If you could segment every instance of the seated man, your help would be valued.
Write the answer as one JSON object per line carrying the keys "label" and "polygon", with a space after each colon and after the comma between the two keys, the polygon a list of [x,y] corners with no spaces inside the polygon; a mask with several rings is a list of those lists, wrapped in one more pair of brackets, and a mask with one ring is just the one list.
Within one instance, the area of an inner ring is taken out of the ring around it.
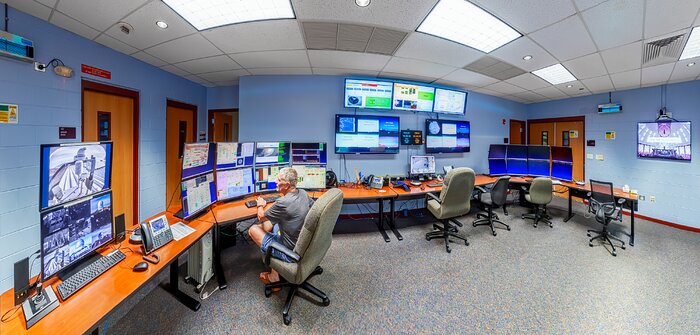
{"label": "seated man", "polygon": [[[264,211],[266,201],[261,197],[257,197],[257,217],[260,223],[249,228],[248,233],[252,240],[261,248],[262,252],[266,253],[270,243],[274,241],[280,242],[288,248],[293,250],[298,238],[306,216],[313,203],[313,201],[304,190],[296,189],[297,177],[297,171],[288,167],[280,170],[276,178],[277,191],[283,195],[271,207]],[[260,274],[260,279],[266,283],[279,281],[279,274],[273,269],[271,272],[264,272]],[[292,262],[285,254],[273,250],[272,256],[287,262]]]}

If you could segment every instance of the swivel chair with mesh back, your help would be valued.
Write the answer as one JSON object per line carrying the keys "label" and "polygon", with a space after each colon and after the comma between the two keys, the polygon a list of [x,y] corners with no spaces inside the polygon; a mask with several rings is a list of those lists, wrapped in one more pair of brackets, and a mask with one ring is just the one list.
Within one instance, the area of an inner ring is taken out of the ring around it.
{"label": "swivel chair with mesh back", "polygon": [[611,239],[621,243],[620,249],[625,249],[625,244],[622,240],[611,234],[608,230],[609,223],[614,220],[620,222],[622,221],[622,205],[626,200],[622,198],[615,202],[612,183],[590,180],[591,192],[588,193],[589,203],[588,212],[594,214],[597,222],[603,225],[603,229],[599,231],[595,230],[588,230],[588,238],[593,233],[598,234],[589,240],[589,246],[593,247],[593,241],[599,239],[609,243],[612,248],[611,255],[617,256],[615,245],[612,243]]}
{"label": "swivel chair with mesh back", "polygon": [[486,213],[477,213],[477,219],[473,223],[473,227],[484,225],[489,225],[492,231],[493,236],[496,236],[497,234],[494,228],[494,222],[505,226],[508,231],[510,231],[510,226],[499,220],[498,215],[493,210],[498,207],[505,207],[506,199],[507,201],[508,188],[510,180],[510,176],[500,176],[488,192],[485,188],[479,186],[475,187],[478,193],[477,199],[486,207]]}
{"label": "swivel chair with mesh back", "polygon": [[[551,220],[547,216],[544,207],[552,201],[552,179],[545,177],[538,177],[533,179],[530,185],[529,193],[524,196],[526,201],[535,205],[535,213],[523,214],[521,219],[533,219],[533,227],[537,227],[538,223],[541,221],[549,224],[550,228],[553,227]],[[523,187],[524,192],[528,190]]]}
{"label": "swivel chair with mesh back", "polygon": [[437,230],[426,234],[426,240],[431,240],[437,238],[444,239],[446,251],[451,252],[449,244],[451,236],[464,241],[465,245],[469,245],[466,236],[459,235],[457,228],[450,223],[451,221],[460,227],[464,226],[455,218],[468,214],[470,210],[470,203],[475,181],[475,172],[470,168],[461,167],[453,169],[448,172],[444,179],[442,188],[439,197],[427,192],[427,210],[444,225],[442,227],[436,224],[432,227]]}

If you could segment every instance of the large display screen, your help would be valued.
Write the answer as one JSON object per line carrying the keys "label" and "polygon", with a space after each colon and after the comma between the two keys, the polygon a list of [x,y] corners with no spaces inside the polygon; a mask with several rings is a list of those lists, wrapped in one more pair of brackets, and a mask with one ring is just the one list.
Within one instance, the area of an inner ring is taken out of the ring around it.
{"label": "large display screen", "polygon": [[527,160],[528,170],[527,174],[531,176],[539,176],[550,177],[550,164],[549,160],[540,160],[531,159]]}
{"label": "large display screen", "polygon": [[255,191],[258,192],[275,191],[277,187],[276,178],[279,173],[280,169],[284,168],[284,166],[268,166],[266,167],[256,168],[255,173]]}
{"label": "large display screen", "polygon": [[507,169],[506,160],[504,159],[489,159],[489,175],[503,175],[507,174]]}
{"label": "large display screen", "polygon": [[691,161],[691,122],[663,121],[659,122],[642,122],[638,123],[638,135],[637,156],[643,158],[652,158]]}
{"label": "large display screen", "polygon": [[551,174],[553,178],[569,181],[572,181],[573,172],[573,168],[572,163],[553,161],[551,168]]}
{"label": "large display screen", "polygon": [[339,154],[354,153],[399,153],[399,135],[400,123],[398,117],[388,116],[344,115],[336,115],[336,134],[335,153]]}
{"label": "large display screen", "polygon": [[428,119],[426,122],[426,153],[443,153],[466,152],[470,152],[470,123],[467,121],[453,121]]}
{"label": "large display screen", "polygon": [[304,165],[313,164],[327,164],[327,144],[318,142],[314,143],[301,143],[293,142],[292,145],[292,164],[306,164]]}
{"label": "large display screen", "polygon": [[186,180],[182,181],[181,185],[182,195],[183,218],[187,219],[199,213],[204,210],[210,205],[217,201],[217,192],[213,173],[209,173]]}
{"label": "large display screen", "polygon": [[244,196],[254,192],[254,176],[252,167],[235,169],[223,170],[216,170],[216,184],[217,200],[224,200]]}
{"label": "large display screen", "polygon": [[40,208],[42,209],[62,204],[86,196],[110,189],[112,150],[112,142],[99,142],[97,143],[86,143],[41,145],[40,162],[41,166],[40,187]]}
{"label": "large display screen", "polygon": [[262,165],[277,165],[288,164],[290,160],[290,142],[257,142],[256,147],[255,164],[259,166]]}
{"label": "large display screen", "polygon": [[507,145],[491,144],[489,150],[489,154],[488,158],[491,159],[505,159],[506,157],[506,151]]}
{"label": "large display screen", "polygon": [[291,166],[297,171],[298,178],[296,187],[302,189],[321,189],[325,188],[326,184],[326,165],[295,165]]}
{"label": "large display screen", "polygon": [[217,149],[216,160],[216,169],[222,169],[248,167],[254,166],[255,143],[253,142],[238,143],[234,142],[220,142],[216,144]]}
{"label": "large display screen", "polygon": [[423,86],[415,84],[403,83],[394,83],[393,98],[393,109],[398,110],[404,110],[424,112],[432,112],[435,95],[435,87]]}
{"label": "large display screen", "polygon": [[507,150],[506,157],[509,159],[527,159],[528,157],[528,146],[526,145],[509,145],[507,146]]}
{"label": "large display screen", "polygon": [[528,152],[528,159],[545,160],[549,161],[550,157],[550,147],[545,145],[546,146],[540,145],[529,145],[531,146],[527,146]]}
{"label": "large display screen", "polygon": [[212,172],[214,169],[216,150],[216,145],[213,143],[186,143],[184,146],[182,162],[182,170],[181,179],[187,179],[193,176],[205,173]]}
{"label": "large display screen", "polygon": [[436,172],[435,163],[435,156],[411,156],[410,161],[410,174],[414,175],[425,174],[433,174]]}
{"label": "large display screen", "polygon": [[345,107],[354,108],[381,109],[391,109],[393,83],[389,81],[350,79],[345,79]]}
{"label": "large display screen", "polygon": [[569,162],[569,163],[573,162],[572,148],[571,147],[567,147],[559,146],[561,147],[554,146],[552,148],[551,146],[551,151],[552,161]]}
{"label": "large display screen", "polygon": [[100,195],[96,195],[57,207],[41,213],[41,234],[42,275],[43,281],[85,257],[95,250],[112,240],[112,196],[111,191]]}
{"label": "large display screen", "polygon": [[435,88],[435,95],[433,111],[437,113],[453,114],[457,115],[461,115],[465,114],[465,109],[467,94],[466,92],[445,89],[439,88]]}

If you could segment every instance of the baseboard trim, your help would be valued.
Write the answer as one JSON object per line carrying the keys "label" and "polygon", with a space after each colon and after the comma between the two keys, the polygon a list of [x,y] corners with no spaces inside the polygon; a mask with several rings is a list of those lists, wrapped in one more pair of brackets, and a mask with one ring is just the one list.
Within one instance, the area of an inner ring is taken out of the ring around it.
{"label": "baseboard trim", "polygon": [[[635,213],[635,218],[639,218],[656,223],[672,227],[677,229],[700,233],[700,228],[693,227],[682,225],[675,223],[655,218],[644,215],[638,214],[640,213]],[[623,211],[623,215],[630,216],[630,211]]]}

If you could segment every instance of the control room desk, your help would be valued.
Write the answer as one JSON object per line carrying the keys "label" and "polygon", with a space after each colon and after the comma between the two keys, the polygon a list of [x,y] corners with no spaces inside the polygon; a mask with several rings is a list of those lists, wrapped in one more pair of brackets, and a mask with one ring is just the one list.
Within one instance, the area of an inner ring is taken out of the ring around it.
{"label": "control room desk", "polygon": [[[124,301],[128,297],[133,294],[147,282],[169,266],[170,270],[170,282],[168,289],[180,301],[194,310],[199,309],[200,305],[198,301],[179,291],[178,284],[178,257],[186,251],[209,231],[214,226],[207,221],[195,220],[187,224],[196,231],[178,241],[174,240],[154,252],[161,258],[159,264],[149,264],[149,268],[143,272],[134,272],[131,267],[142,261],[140,249],[140,245],[128,244],[128,238],[120,244],[126,258],[88,284],[65,301],[61,301],[59,296],[60,305],[28,330],[20,307],[7,322],[0,323],[0,334],[81,334],[93,331],[97,331],[96,326],[107,315]],[[14,307],[14,292],[12,288],[0,296],[0,314],[4,314]],[[44,283],[44,287],[51,286],[56,293],[55,286],[62,282],[55,277]],[[180,221],[168,213],[161,213],[151,218],[166,214],[170,223]],[[99,251],[103,254],[107,254],[113,250],[111,244]]]}

